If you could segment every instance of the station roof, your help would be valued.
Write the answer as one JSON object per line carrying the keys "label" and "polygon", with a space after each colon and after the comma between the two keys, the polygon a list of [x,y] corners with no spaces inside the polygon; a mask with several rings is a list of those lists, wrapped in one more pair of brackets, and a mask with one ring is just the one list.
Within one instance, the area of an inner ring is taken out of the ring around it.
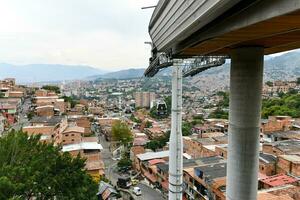
{"label": "station roof", "polygon": [[149,26],[149,32],[156,51],[170,53],[174,56],[181,57],[185,57],[201,55],[228,55],[232,48],[247,46],[260,46],[264,47],[264,54],[270,54],[300,48],[300,0],[290,0],[286,1],[280,0],[274,0],[270,1],[258,0],[249,1],[235,0],[226,1],[220,0],[211,0],[201,1],[196,0],[186,1],[176,0],[172,1],[168,0],[160,0],[156,8],[153,13]]}

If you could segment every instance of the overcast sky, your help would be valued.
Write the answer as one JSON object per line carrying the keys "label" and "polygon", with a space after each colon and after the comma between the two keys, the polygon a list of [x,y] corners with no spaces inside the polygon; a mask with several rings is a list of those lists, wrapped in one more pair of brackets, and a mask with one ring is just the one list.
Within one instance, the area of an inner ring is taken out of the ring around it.
{"label": "overcast sky", "polygon": [[156,5],[157,0],[0,0],[0,62],[16,64],[48,63],[57,64],[83,64],[109,70],[117,70],[132,67],[143,67],[147,66],[150,53],[150,46],[145,45],[143,41],[149,41],[147,28],[153,9],[141,10],[142,6]]}

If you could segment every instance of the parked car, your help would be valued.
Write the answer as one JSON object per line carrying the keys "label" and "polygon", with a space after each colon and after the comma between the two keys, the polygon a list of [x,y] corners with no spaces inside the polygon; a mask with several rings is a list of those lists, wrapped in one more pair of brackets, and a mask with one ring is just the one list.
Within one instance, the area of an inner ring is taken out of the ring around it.
{"label": "parked car", "polygon": [[131,182],[131,178],[127,177],[129,178],[118,178],[117,185],[118,187],[126,189],[129,189],[132,184]]}
{"label": "parked car", "polygon": [[137,196],[143,195],[142,194],[141,189],[138,187],[134,187],[133,189],[133,193]]}

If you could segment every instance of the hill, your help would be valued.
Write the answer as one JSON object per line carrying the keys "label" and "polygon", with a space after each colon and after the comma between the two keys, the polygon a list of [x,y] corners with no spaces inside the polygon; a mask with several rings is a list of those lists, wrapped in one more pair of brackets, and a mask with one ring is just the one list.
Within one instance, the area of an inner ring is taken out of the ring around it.
{"label": "hill", "polygon": [[106,73],[98,76],[94,76],[94,79],[126,79],[137,78],[142,77],[145,69],[141,68],[130,68],[132,69],[121,70],[119,71]]}
{"label": "hill", "polygon": [[[285,80],[294,80],[300,76],[300,51],[295,51],[278,56],[274,57],[266,57],[265,61],[264,70],[264,81]],[[229,87],[230,64],[227,63],[222,66],[210,69],[192,78],[191,77],[192,84],[196,86],[203,91],[223,90]]]}
{"label": "hill", "polygon": [[[8,77],[15,77],[20,83],[33,82],[50,82],[66,80],[84,79],[85,80],[115,79],[125,79],[138,78],[142,77],[145,69],[141,68],[134,68],[112,72],[108,72],[88,66],[80,65],[70,65],[48,64],[15,65],[3,63],[0,66],[0,79]],[[300,76],[300,51],[296,51],[287,53],[280,56],[273,57],[266,57],[265,61],[264,76],[265,81],[270,80],[291,80]],[[230,66],[228,62],[224,65],[216,68],[210,69],[190,79],[193,83],[200,88],[212,90],[223,88],[229,86],[229,76]],[[160,76],[167,76],[171,74],[171,68],[168,68],[159,73]]]}
{"label": "hill", "polygon": [[70,65],[48,64],[41,64],[19,65],[15,65],[4,63],[0,63],[0,79],[11,77],[15,77],[18,82],[23,83],[33,82],[54,81],[71,80],[78,79],[82,79],[89,76],[95,75],[99,75],[105,73],[105,71],[94,68],[89,66],[79,65]]}

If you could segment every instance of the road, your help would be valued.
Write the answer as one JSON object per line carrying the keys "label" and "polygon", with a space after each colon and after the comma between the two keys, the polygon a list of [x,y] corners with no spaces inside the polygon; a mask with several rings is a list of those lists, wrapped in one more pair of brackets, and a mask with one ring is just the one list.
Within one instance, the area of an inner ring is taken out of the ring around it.
{"label": "road", "polygon": [[[103,162],[104,160],[105,165],[105,169],[106,177],[110,180],[113,185],[116,185],[116,183],[119,177],[122,177],[122,175],[118,174],[117,169],[116,171],[117,163],[118,161],[113,160],[112,158],[112,154],[109,149],[109,142],[107,142],[103,136],[98,136],[100,142],[103,147],[103,150],[101,151]],[[141,196],[135,196],[134,194],[135,199],[140,200],[162,200],[164,199],[161,193],[158,191],[145,184],[141,183],[140,182],[137,186],[141,188],[142,194]]]}
{"label": "road", "polygon": [[29,110],[31,103],[30,99],[26,98],[21,106],[19,113],[19,118],[17,123],[13,124],[11,128],[16,130],[20,130],[23,126],[25,126],[29,125],[29,122],[27,118],[27,114],[29,113]]}
{"label": "road", "polygon": [[142,194],[142,195],[135,198],[138,200],[164,200],[164,199],[161,193],[152,188],[145,184],[141,183],[140,182],[137,186],[141,188]]}
{"label": "road", "polygon": [[31,103],[30,99],[26,98],[22,104],[20,109],[17,111],[19,111],[18,118],[17,122],[12,125],[11,126],[8,130],[7,130],[2,134],[7,134],[9,131],[13,129],[19,131],[17,130],[21,130],[23,126],[27,126],[29,125],[29,121],[27,117]]}

